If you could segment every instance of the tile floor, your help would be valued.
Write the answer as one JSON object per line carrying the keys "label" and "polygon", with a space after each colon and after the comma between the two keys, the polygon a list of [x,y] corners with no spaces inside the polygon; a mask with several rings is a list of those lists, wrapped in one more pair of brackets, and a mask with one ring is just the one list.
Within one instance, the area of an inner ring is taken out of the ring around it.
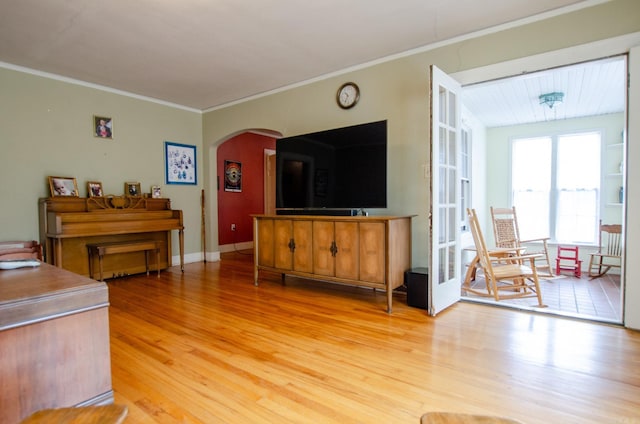
{"label": "tile floor", "polygon": [[[579,278],[566,274],[547,279],[540,279],[541,290],[546,308],[536,308],[536,298],[512,299],[496,302],[489,298],[463,293],[463,299],[478,301],[512,307],[593,320],[614,323],[621,323],[622,319],[621,306],[622,302],[619,275],[607,274],[602,277],[591,280],[584,274]],[[485,284],[482,274],[478,272],[477,278],[471,285],[475,288],[484,288]]]}

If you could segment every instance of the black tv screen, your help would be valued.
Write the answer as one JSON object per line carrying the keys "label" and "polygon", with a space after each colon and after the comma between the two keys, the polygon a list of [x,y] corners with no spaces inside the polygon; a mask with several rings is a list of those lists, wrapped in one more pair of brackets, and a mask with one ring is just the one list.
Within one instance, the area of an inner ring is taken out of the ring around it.
{"label": "black tv screen", "polygon": [[278,139],[276,143],[276,209],[306,210],[312,213],[314,209],[346,209],[387,208],[387,120]]}

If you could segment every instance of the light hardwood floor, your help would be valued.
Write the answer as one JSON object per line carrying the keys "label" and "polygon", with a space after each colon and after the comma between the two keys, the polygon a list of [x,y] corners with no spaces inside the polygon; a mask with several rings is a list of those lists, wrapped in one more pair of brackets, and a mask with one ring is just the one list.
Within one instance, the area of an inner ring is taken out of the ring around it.
{"label": "light hardwood floor", "polygon": [[385,313],[385,294],[366,289],[288,278],[283,286],[278,275],[264,274],[259,287],[253,286],[252,256],[227,252],[221,262],[187,264],[183,275],[177,266],[162,272],[161,278],[143,275],[109,281],[112,367],[115,401],[129,407],[128,423],[418,423],[421,415],[431,410],[508,416],[529,423],[640,423],[640,333],[616,327],[461,302],[433,319],[422,310],[407,306],[403,294],[394,294],[394,313]]}

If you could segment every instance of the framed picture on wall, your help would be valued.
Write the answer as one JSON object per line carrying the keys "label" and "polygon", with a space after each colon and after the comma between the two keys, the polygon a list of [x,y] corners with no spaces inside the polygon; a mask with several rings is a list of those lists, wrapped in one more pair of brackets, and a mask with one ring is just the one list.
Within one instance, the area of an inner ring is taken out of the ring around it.
{"label": "framed picture on wall", "polygon": [[53,197],[60,196],[75,197],[79,197],[77,182],[75,178],[71,177],[67,177],[49,176],[48,179],[50,188],[51,196]]}
{"label": "framed picture on wall", "polygon": [[182,184],[197,185],[196,146],[176,143],[167,141],[165,144],[165,175],[167,184]]}
{"label": "framed picture on wall", "polygon": [[225,191],[234,192],[242,192],[242,166],[241,162],[236,161],[224,160],[224,187]]}
{"label": "framed picture on wall", "polygon": [[102,183],[100,182],[92,181],[88,181],[87,183],[87,187],[88,197],[102,197],[104,196],[103,192]]}
{"label": "framed picture on wall", "polygon": [[108,139],[113,139],[113,120],[109,117],[99,116],[93,115],[93,128],[94,136],[99,138]]}

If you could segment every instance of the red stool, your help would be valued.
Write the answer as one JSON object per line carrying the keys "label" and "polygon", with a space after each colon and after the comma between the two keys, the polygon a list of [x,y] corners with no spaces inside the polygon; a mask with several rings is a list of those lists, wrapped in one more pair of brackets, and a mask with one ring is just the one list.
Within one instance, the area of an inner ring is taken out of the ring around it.
{"label": "red stool", "polygon": [[[561,246],[557,246],[556,270],[556,274],[560,276],[560,271],[571,271],[575,277],[580,278],[581,276],[581,268],[582,260],[579,260],[579,250],[578,246]],[[561,264],[561,261],[565,261],[565,263]]]}

